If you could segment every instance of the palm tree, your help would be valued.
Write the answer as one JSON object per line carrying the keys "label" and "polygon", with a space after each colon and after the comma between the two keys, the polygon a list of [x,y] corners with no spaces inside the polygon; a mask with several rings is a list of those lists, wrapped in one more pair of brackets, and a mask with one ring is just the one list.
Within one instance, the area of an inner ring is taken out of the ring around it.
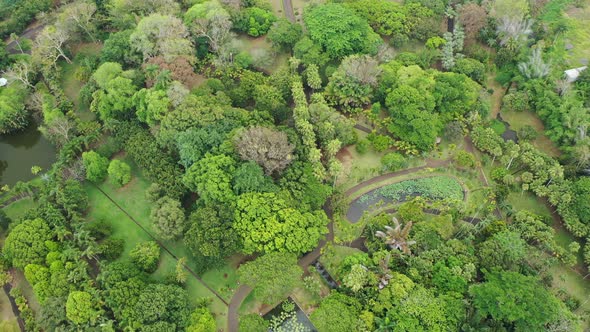
{"label": "palm tree", "polygon": [[408,241],[408,236],[413,224],[410,220],[403,228],[397,218],[393,217],[392,221],[395,227],[385,226],[386,232],[378,231],[375,234],[375,236],[382,238],[389,247],[393,249],[394,248],[400,250],[404,253],[409,255],[411,252],[408,246],[415,244],[415,241]]}

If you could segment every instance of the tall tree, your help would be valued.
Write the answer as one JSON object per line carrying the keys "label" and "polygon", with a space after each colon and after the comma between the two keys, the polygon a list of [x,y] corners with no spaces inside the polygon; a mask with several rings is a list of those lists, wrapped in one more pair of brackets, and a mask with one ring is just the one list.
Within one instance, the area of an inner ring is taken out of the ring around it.
{"label": "tall tree", "polygon": [[156,201],[151,210],[150,218],[157,233],[163,240],[170,240],[178,238],[184,233],[185,223],[185,216],[182,208],[180,202],[169,197],[165,196]]}
{"label": "tall tree", "polygon": [[151,57],[161,55],[168,61],[172,60],[177,56],[190,56],[193,54],[192,43],[187,39],[188,35],[188,31],[181,20],[171,16],[156,13],[143,18],[138,24],[135,30],[130,36],[130,45],[143,54],[144,60]]}
{"label": "tall tree", "polygon": [[238,153],[242,159],[255,161],[262,167],[267,175],[271,175],[275,173],[279,173],[292,161],[294,146],[289,142],[286,134],[266,127],[252,127],[241,132],[234,141],[234,144]]}
{"label": "tall tree", "polygon": [[259,257],[254,261],[243,264],[238,270],[239,279],[243,283],[251,286],[256,297],[264,303],[274,303],[282,299],[296,287],[304,271],[297,264],[297,260],[295,254],[283,253],[269,253]]}

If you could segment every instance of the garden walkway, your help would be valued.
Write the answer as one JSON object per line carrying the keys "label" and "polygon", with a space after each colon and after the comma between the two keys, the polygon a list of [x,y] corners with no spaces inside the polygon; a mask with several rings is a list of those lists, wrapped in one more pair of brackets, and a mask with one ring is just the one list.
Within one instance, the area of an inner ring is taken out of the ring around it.
{"label": "garden walkway", "polygon": [[282,3],[283,3],[283,7],[286,18],[293,23],[295,23],[296,22],[293,8],[292,1],[293,0],[283,0]]}

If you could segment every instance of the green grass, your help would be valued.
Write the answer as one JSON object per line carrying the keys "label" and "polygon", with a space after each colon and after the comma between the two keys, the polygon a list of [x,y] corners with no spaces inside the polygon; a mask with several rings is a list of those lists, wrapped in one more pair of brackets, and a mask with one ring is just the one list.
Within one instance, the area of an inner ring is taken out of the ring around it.
{"label": "green grass", "polygon": [[590,311],[590,292],[590,285],[588,281],[583,279],[583,276],[572,270],[559,264],[550,269],[550,273],[553,277],[553,288],[555,292],[562,290],[566,292],[573,297],[580,301],[580,307],[574,312],[583,318],[582,325],[585,332],[589,328],[589,324],[586,312]]}
{"label": "green grass", "polygon": [[[113,228],[113,237],[123,238],[125,242],[124,252],[120,260],[128,259],[129,252],[140,242],[152,240],[149,234],[138,226],[92,184],[86,183],[85,188],[89,196],[91,207],[88,214],[88,220],[92,222],[98,220],[106,220]],[[151,184],[141,174],[135,164],[124,158],[122,158],[132,166],[133,177],[130,183],[121,188],[116,187],[106,181],[98,186],[135,219],[143,227],[152,234],[156,234],[152,230],[149,217],[151,204],[145,197],[145,191]],[[228,302],[231,298],[233,292],[237,287],[236,269],[229,260],[225,265],[218,269],[210,269],[200,276],[209,286],[214,289]],[[191,301],[195,301],[199,298],[205,297],[213,299],[210,307],[216,318],[219,329],[225,329],[227,321],[227,306],[200,282],[189,273],[186,285]],[[158,268],[151,276],[155,281],[164,281],[175,272],[175,268],[177,263],[176,259],[163,250]],[[197,271],[197,265],[182,241],[163,241],[164,245],[177,257],[187,257],[187,266]]]}
{"label": "green grass", "polygon": [[507,201],[513,208],[516,211],[526,210],[547,218],[551,218],[551,214],[546,205],[541,202],[533,193],[526,191],[524,192],[510,192],[507,198]]}
{"label": "green grass", "polygon": [[565,15],[569,29],[565,34],[564,39],[568,42],[573,45],[573,48],[567,56],[570,66],[575,67],[582,65],[581,59],[590,59],[590,28],[589,24],[590,16],[590,6],[587,0],[585,8],[571,8],[566,11]]}
{"label": "green grass", "polygon": [[553,157],[557,157],[561,154],[560,151],[554,143],[544,134],[545,128],[542,122],[536,114],[530,111],[517,112],[509,111],[505,111],[501,113],[504,120],[510,124],[511,129],[517,131],[527,125],[528,125],[534,128],[538,134],[538,137],[531,143],[538,149]]}
{"label": "green grass", "polygon": [[496,134],[501,135],[506,131],[506,128],[504,124],[498,120],[495,119],[491,121],[490,126],[494,131]]}
{"label": "green grass", "polygon": [[9,218],[13,220],[17,220],[23,217],[26,212],[38,204],[30,198],[26,198],[14,202],[7,206],[3,208]]}

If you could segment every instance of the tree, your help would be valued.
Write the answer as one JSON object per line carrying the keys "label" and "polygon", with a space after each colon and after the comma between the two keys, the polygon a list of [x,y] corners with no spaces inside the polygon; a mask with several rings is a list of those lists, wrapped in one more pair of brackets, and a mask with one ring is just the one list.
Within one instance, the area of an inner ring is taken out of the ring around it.
{"label": "tree", "polygon": [[311,39],[323,48],[326,53],[333,59],[338,59],[352,54],[359,53],[372,54],[377,52],[377,46],[382,42],[379,37],[363,19],[358,16],[351,10],[337,3],[330,3],[312,7],[304,12],[303,18]]}
{"label": "tree", "polygon": [[525,257],[526,255],[526,244],[517,232],[504,231],[494,234],[492,237],[481,244],[478,251],[478,256],[480,257],[481,265],[486,268],[490,268],[499,267],[506,270],[511,269],[516,269]]}
{"label": "tree", "polygon": [[473,304],[476,310],[476,317],[480,319],[491,319],[498,322],[503,322],[506,327],[513,327],[517,331],[544,331],[547,324],[557,321],[563,313],[567,311],[557,299],[540,285],[535,277],[524,276],[519,273],[506,271],[498,272],[485,272],[486,282],[471,286],[469,292],[473,300]]}
{"label": "tree", "polygon": [[313,212],[301,212],[288,206],[285,201],[273,193],[248,193],[238,196],[233,227],[242,238],[244,247],[243,252],[249,254],[256,252],[287,252],[299,254],[313,249],[326,232],[326,227],[328,220],[324,212],[320,210]]}
{"label": "tree", "polygon": [[[142,289],[137,301],[134,306],[131,321],[138,325],[134,326],[145,328],[144,326],[155,325],[152,331],[167,331],[180,329],[183,330],[188,326],[190,314],[190,306],[187,291],[175,285],[157,284],[149,284]],[[156,324],[166,322],[167,329],[158,328]]]}
{"label": "tree", "polygon": [[238,195],[249,192],[271,192],[276,190],[277,188],[274,184],[271,178],[265,175],[262,168],[254,162],[250,161],[242,164],[236,171],[232,182],[234,192]]}
{"label": "tree", "polygon": [[82,154],[82,158],[86,172],[86,177],[89,181],[96,182],[100,182],[104,180],[107,175],[107,169],[109,166],[109,160],[94,151],[87,151]]}
{"label": "tree", "polygon": [[249,7],[242,10],[238,15],[235,22],[234,27],[238,30],[245,32],[249,35],[255,37],[261,36],[267,33],[272,25],[276,20],[276,18],[272,12],[268,10],[257,7]]}
{"label": "tree", "polygon": [[129,114],[133,109],[134,105],[132,97],[136,94],[137,88],[130,79],[119,76],[107,82],[104,90],[98,90],[93,93],[93,100],[90,107],[92,111],[97,112],[102,120],[105,121],[109,119],[122,117]]}
{"label": "tree", "polygon": [[240,317],[239,326],[239,332],[268,332],[269,323],[263,318],[257,314],[249,314]]}
{"label": "tree", "polygon": [[315,64],[311,64],[309,65],[308,65],[305,71],[306,81],[307,85],[311,88],[315,90],[319,90],[322,86],[322,82],[321,78],[319,74],[318,66]]}
{"label": "tree", "polygon": [[84,32],[90,37],[93,42],[95,41],[94,32],[95,27],[94,24],[93,16],[96,12],[97,8],[94,2],[86,1],[76,2],[66,6],[64,10],[61,14],[61,19],[63,23],[69,25],[73,25]]}
{"label": "tree", "polygon": [[465,35],[466,39],[469,43],[473,43],[480,32],[480,30],[486,26],[487,22],[487,13],[485,9],[481,6],[475,3],[470,2],[462,5],[458,10],[459,21],[460,21],[465,30]]}
{"label": "tree", "polygon": [[205,37],[212,52],[218,52],[223,45],[227,43],[230,36],[230,31],[232,27],[232,23],[230,19],[230,15],[217,0],[212,0],[201,3],[198,3],[192,6],[184,15],[184,21],[192,33],[197,37]]}
{"label": "tree", "polygon": [[32,220],[26,220],[15,226],[6,238],[3,249],[4,254],[9,261],[17,268],[23,269],[29,264],[41,264],[45,262],[45,257],[49,251],[46,245],[46,241],[50,241],[53,235],[47,223],[41,219],[36,219]]}
{"label": "tree", "polygon": [[334,292],[322,300],[319,307],[312,313],[310,319],[319,332],[344,332],[358,329],[356,328],[359,324],[359,316],[361,309],[360,303],[354,298],[335,292]]}
{"label": "tree", "polygon": [[96,309],[97,305],[95,300],[90,293],[82,291],[74,291],[69,294],[66,304],[66,317],[77,325],[84,325],[89,324],[93,326],[100,314],[100,312]]}
{"label": "tree", "polygon": [[229,202],[234,199],[234,195],[231,186],[232,177],[235,170],[235,160],[228,156],[224,155],[215,155],[208,154],[188,168],[183,178],[184,184],[192,191],[198,193],[200,197],[205,203],[222,202]]}
{"label": "tree", "polygon": [[396,171],[403,168],[407,167],[408,163],[403,156],[399,153],[395,152],[392,152],[385,155],[381,158],[381,163],[383,167],[384,170],[391,171]]}
{"label": "tree", "polygon": [[114,62],[104,62],[98,67],[92,75],[92,79],[97,83],[100,88],[105,89],[107,88],[107,84],[112,80],[120,76],[123,72],[121,64]]}
{"label": "tree", "polygon": [[408,240],[409,233],[412,227],[412,221],[408,221],[404,227],[400,224],[397,218],[393,217],[392,219],[395,229],[389,226],[385,226],[386,232],[378,231],[374,235],[383,239],[387,246],[393,249],[401,250],[404,253],[409,255],[411,252],[409,246],[414,244],[417,242]]}
{"label": "tree", "polygon": [[256,298],[263,302],[268,304],[277,302],[281,300],[295,288],[304,271],[297,264],[297,259],[294,254],[286,253],[269,253],[259,257],[255,260],[241,265],[238,270],[238,275],[241,282],[253,287],[253,291]]}
{"label": "tree", "polygon": [[240,247],[240,243],[238,235],[232,228],[232,223],[225,216],[225,214],[211,207],[204,207],[196,210],[189,216],[189,227],[184,236],[184,243],[191,251],[194,256],[199,257],[201,256],[216,259],[221,259],[229,256],[237,251]]}
{"label": "tree", "polygon": [[466,169],[472,169],[475,165],[475,159],[474,155],[466,151],[461,150],[457,152],[453,159],[456,164],[461,168]]}
{"label": "tree", "polygon": [[274,173],[279,173],[292,161],[294,146],[289,142],[286,134],[266,127],[251,127],[238,134],[234,140],[234,145],[238,153],[242,159],[255,161],[265,170],[265,174],[270,175]]}
{"label": "tree", "polygon": [[280,50],[290,50],[300,39],[302,35],[302,28],[300,24],[293,23],[288,20],[284,18],[279,18],[272,26],[269,30],[267,35],[267,39],[271,42],[274,48]]}
{"label": "tree", "polygon": [[141,63],[142,55],[133,48],[131,46],[130,41],[130,37],[134,30],[129,29],[111,33],[109,36],[104,42],[100,55],[101,62],[114,62],[131,66],[135,66]]}
{"label": "tree", "polygon": [[19,84],[10,84],[9,86],[3,87],[0,91],[0,134],[5,134],[25,128],[28,124],[28,115],[24,103],[26,95],[26,90],[22,88]]}
{"label": "tree", "polygon": [[194,310],[190,316],[186,330],[186,332],[213,332],[217,331],[215,319],[209,310],[205,307],[201,307]]}
{"label": "tree", "polygon": [[131,179],[131,170],[130,166],[126,163],[117,159],[113,159],[110,163],[108,167],[108,172],[109,178],[112,184],[120,187],[128,183]]}
{"label": "tree", "polygon": [[575,183],[575,194],[573,204],[573,208],[576,213],[582,222],[586,223],[586,224],[590,223],[590,178],[586,177],[580,177]]}
{"label": "tree", "polygon": [[145,89],[145,88],[138,91],[133,97],[133,101],[136,106],[136,114],[139,120],[145,122],[151,126],[155,125],[163,118],[170,108],[170,101],[167,95],[166,91],[154,89]]}
{"label": "tree", "polygon": [[281,93],[278,88],[270,85],[264,84],[256,85],[254,90],[253,97],[255,102],[255,106],[257,110],[271,113],[280,111],[286,104],[283,98]]}
{"label": "tree", "polygon": [[70,40],[71,36],[70,31],[64,26],[59,26],[49,25],[44,28],[35,40],[35,46],[33,49],[33,58],[36,61],[49,67],[54,67],[58,60],[62,57],[67,63],[71,63],[70,58],[65,53],[64,47],[66,42]]}
{"label": "tree", "polygon": [[180,202],[167,196],[165,196],[156,201],[151,210],[150,218],[157,233],[163,240],[170,240],[178,238],[184,233],[185,221],[185,216],[182,208]]}
{"label": "tree", "polygon": [[154,241],[147,241],[138,243],[133,250],[131,250],[129,254],[131,258],[135,265],[144,271],[150,273],[155,271],[158,265],[159,260],[160,256],[160,248],[158,244]]}
{"label": "tree", "polygon": [[34,87],[32,83],[35,73],[32,64],[27,60],[23,60],[16,61],[16,62],[12,64],[8,70],[4,72],[4,76],[10,81],[18,81],[25,85],[28,88],[32,88]]}
{"label": "tree", "polygon": [[179,56],[191,56],[193,53],[192,44],[187,38],[189,33],[181,20],[175,17],[155,13],[141,19],[135,30],[130,36],[130,42],[131,46],[143,54],[144,61],[151,57],[162,55],[168,62]]}

